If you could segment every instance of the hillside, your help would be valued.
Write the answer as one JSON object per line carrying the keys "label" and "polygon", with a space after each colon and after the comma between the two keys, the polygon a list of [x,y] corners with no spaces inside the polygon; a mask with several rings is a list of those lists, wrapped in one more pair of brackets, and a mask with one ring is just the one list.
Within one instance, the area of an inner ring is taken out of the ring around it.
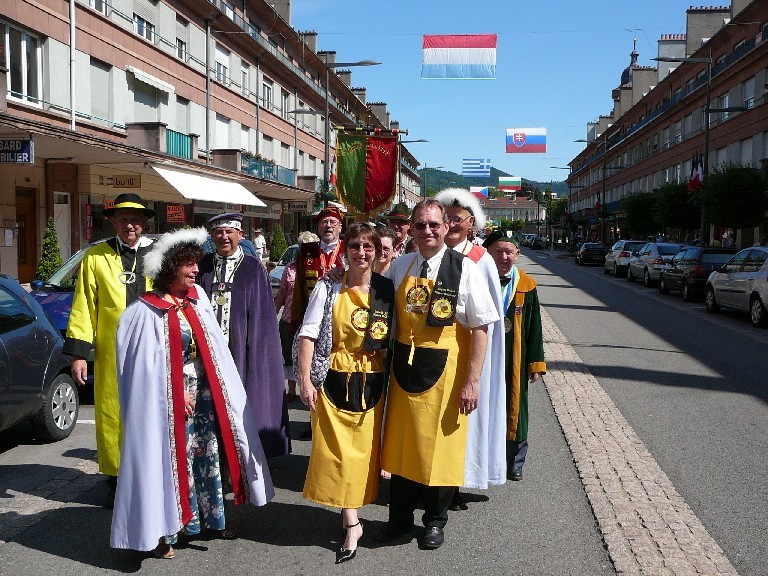
{"label": "hillside", "polygon": [[[471,186],[497,186],[499,176],[512,176],[512,175],[492,167],[490,178],[466,178],[457,173],[428,167],[426,170],[426,182],[428,191],[435,193],[443,189],[452,187],[467,188]],[[533,181],[522,177],[522,182],[524,187],[538,188],[543,191],[549,186],[560,197],[567,196],[568,190],[567,185],[562,181],[543,182]],[[424,169],[420,169],[419,172],[423,183],[425,178]]]}

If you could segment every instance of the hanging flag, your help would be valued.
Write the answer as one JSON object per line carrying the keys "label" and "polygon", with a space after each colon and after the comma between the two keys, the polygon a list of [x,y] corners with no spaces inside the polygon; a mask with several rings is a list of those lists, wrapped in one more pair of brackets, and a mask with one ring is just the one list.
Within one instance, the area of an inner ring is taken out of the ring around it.
{"label": "hanging flag", "polygon": [[495,79],[496,73],[496,56],[497,34],[477,34],[475,35],[423,35],[423,42],[422,79]]}
{"label": "hanging flag", "polygon": [[480,177],[490,177],[490,173],[491,163],[490,159],[464,159],[462,163],[462,176],[467,178]]}
{"label": "hanging flag", "polygon": [[535,128],[512,128],[506,130],[506,153],[546,153],[546,128],[541,127]]}
{"label": "hanging flag", "polygon": [[488,192],[488,187],[470,187],[469,190],[472,194],[479,198],[488,198],[489,190]]}
{"label": "hanging flag", "polygon": [[370,136],[351,134],[339,134],[337,140],[338,167],[337,172],[337,190],[344,203],[366,213],[381,207],[394,196],[397,170],[397,137]]}
{"label": "hanging flag", "polygon": [[331,186],[336,186],[337,176],[336,178],[337,164],[337,158],[334,153],[330,166],[329,171],[329,178]]}
{"label": "hanging flag", "polygon": [[520,191],[522,190],[522,178],[518,176],[504,177],[500,175],[498,188],[501,190]]}
{"label": "hanging flag", "polygon": [[597,199],[596,204],[595,202],[594,208],[596,212],[600,212],[602,208],[601,204],[599,199]]}
{"label": "hanging flag", "polygon": [[696,153],[691,160],[691,169],[688,182],[688,189],[692,192],[700,188],[703,184],[703,164],[702,157]]}

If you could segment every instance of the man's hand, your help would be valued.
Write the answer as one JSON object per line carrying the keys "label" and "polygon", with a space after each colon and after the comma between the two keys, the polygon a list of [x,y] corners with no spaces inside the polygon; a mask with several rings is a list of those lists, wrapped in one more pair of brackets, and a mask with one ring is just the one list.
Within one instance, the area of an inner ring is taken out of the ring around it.
{"label": "man's hand", "polygon": [[74,381],[80,386],[85,385],[88,374],[87,367],[87,361],[82,358],[75,358],[71,364],[71,374]]}
{"label": "man's hand", "polygon": [[345,270],[339,267],[333,267],[325,273],[325,277],[329,278],[333,283],[339,283],[342,281]]}
{"label": "man's hand", "polygon": [[472,412],[477,409],[479,397],[479,383],[477,380],[468,378],[461,390],[460,401],[460,412],[463,414],[468,415]]}

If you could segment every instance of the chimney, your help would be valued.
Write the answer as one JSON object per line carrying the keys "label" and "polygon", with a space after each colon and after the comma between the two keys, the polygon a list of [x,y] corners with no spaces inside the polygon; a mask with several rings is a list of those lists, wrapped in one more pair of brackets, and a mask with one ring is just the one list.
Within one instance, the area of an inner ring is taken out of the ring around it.
{"label": "chimney", "polygon": [[318,34],[314,31],[305,31],[299,33],[300,39],[308,46],[311,51],[316,52],[317,50],[317,38]]}
{"label": "chimney", "polygon": [[336,73],[339,78],[347,87],[351,87],[351,77],[352,73],[351,70],[344,69],[342,70],[337,70]]}
{"label": "chimney", "polygon": [[320,51],[316,53],[325,64],[334,64],[336,61],[336,51]]}
{"label": "chimney", "polygon": [[291,21],[291,13],[290,0],[270,0],[268,2],[277,13],[284,21],[290,25]]}
{"label": "chimney", "polygon": [[399,130],[400,125],[399,121],[393,120],[390,123],[389,127],[391,131],[398,130]]}
{"label": "chimney", "polygon": [[387,119],[388,115],[387,110],[387,104],[384,102],[373,102],[369,104],[370,111],[376,116],[380,123],[385,126],[389,126]]}
{"label": "chimney", "polygon": [[359,101],[363,104],[365,104],[366,100],[366,88],[362,87],[351,88],[353,95],[357,97]]}

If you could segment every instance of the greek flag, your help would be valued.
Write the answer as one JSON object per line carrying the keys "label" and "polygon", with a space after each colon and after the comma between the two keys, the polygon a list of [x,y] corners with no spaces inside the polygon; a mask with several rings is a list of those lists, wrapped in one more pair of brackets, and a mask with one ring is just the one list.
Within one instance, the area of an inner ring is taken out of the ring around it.
{"label": "greek flag", "polygon": [[462,168],[462,176],[467,178],[484,177],[490,177],[491,159],[463,159]]}

